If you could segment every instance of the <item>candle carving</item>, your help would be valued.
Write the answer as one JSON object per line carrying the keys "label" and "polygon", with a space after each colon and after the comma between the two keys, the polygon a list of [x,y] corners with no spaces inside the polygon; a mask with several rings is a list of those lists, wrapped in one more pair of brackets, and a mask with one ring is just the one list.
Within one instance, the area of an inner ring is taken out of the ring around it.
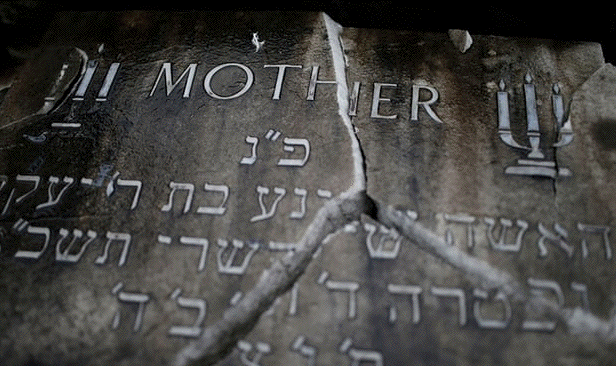
{"label": "candle carving", "polygon": [[[500,80],[497,94],[498,116],[498,130],[500,139],[506,144],[514,148],[528,151],[526,159],[518,159],[518,165],[508,167],[504,170],[506,174],[520,175],[539,176],[554,178],[558,176],[570,176],[571,172],[568,168],[557,167],[555,161],[547,160],[540,146],[541,140],[541,133],[537,109],[536,91],[531,75],[527,73],[523,87],[527,124],[526,133],[528,140],[528,145],[521,144],[516,141],[512,134],[509,107],[509,97],[504,81]],[[552,144],[552,148],[559,148],[570,144],[573,138],[573,132],[570,119],[565,120],[565,110],[562,96],[558,84],[554,84],[552,90],[552,109],[556,120],[555,128],[558,133],[558,141]]]}

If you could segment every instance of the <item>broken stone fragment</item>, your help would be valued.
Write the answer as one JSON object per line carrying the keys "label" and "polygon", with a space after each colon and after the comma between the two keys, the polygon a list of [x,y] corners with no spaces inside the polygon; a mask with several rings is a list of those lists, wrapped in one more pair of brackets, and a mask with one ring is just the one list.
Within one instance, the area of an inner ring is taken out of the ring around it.
{"label": "broken stone fragment", "polygon": [[469,32],[465,30],[452,29],[448,31],[448,33],[450,38],[453,43],[460,51],[460,52],[465,53],[471,46],[473,42],[472,38]]}

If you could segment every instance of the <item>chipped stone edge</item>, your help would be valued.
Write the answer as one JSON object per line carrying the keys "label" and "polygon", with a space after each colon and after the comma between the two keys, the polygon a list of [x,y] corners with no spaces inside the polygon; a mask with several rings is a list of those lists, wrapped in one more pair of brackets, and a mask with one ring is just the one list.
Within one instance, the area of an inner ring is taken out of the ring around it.
{"label": "chipped stone edge", "polygon": [[461,53],[465,53],[473,44],[473,40],[470,34],[467,30],[451,29],[447,31],[449,36],[452,42]]}

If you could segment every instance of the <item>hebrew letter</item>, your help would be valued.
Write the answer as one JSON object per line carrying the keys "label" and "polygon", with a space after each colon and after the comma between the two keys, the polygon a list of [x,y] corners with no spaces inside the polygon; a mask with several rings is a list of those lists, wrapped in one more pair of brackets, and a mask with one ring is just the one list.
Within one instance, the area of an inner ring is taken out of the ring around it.
{"label": "hebrew letter", "polygon": [[516,225],[520,228],[516,236],[515,243],[505,243],[506,239],[507,230],[513,226],[513,224],[511,220],[501,218],[500,220],[501,227],[498,239],[494,238],[494,229],[496,221],[491,218],[484,218],[484,221],[488,226],[486,233],[488,241],[493,249],[495,250],[511,252],[520,252],[523,237],[529,226],[526,221],[516,220]]}
{"label": "hebrew letter", "polygon": [[49,243],[51,235],[50,229],[45,227],[40,227],[28,226],[26,230],[28,234],[36,235],[40,235],[44,236],[43,244],[40,250],[33,251],[27,250],[19,250],[15,253],[14,258],[26,258],[38,260],[42,255],[46,249]]}
{"label": "hebrew letter", "polygon": [[[145,306],[150,299],[150,297],[148,294],[136,293],[130,293],[121,291],[124,284],[120,283],[112,289],[112,294],[117,295],[120,302],[138,304],[138,308],[136,317],[134,323],[133,327],[133,331],[136,332],[140,329],[142,323],[145,310]],[[112,326],[113,329],[117,329],[119,325],[120,319],[120,314],[119,309],[114,318]]]}
{"label": "hebrew letter", "polygon": [[29,222],[21,218],[20,218],[14,223],[12,228],[15,233],[19,234],[23,232],[29,225]]}
{"label": "hebrew letter", "polygon": [[206,259],[208,248],[208,240],[204,238],[188,237],[180,236],[180,243],[186,245],[194,245],[202,247],[200,258],[199,260],[198,271],[204,271],[206,264]]}
{"label": "hebrew letter", "polygon": [[[404,285],[388,284],[387,288],[390,293],[398,295],[410,295],[411,304],[412,312],[412,318],[413,324],[419,323],[420,319],[420,303],[419,296],[423,290],[418,286],[410,286]],[[398,312],[396,306],[390,306],[389,319],[392,323],[396,321]]]}
{"label": "hebrew letter", "polygon": [[75,93],[73,100],[78,101],[82,101],[88,87],[91,81],[95,71],[98,65],[98,60],[89,60],[87,63],[86,71],[81,77],[81,81]]}
{"label": "hebrew letter", "polygon": [[217,254],[217,259],[218,269],[220,273],[237,275],[241,275],[245,273],[252,257],[259,248],[258,243],[248,243],[249,250],[247,254],[241,259],[239,264],[233,264],[239,251],[244,247],[244,243],[242,241],[233,239],[232,246],[226,260],[222,260],[225,253],[229,246],[228,241],[219,239],[218,244],[220,248]]}
{"label": "hebrew letter", "polygon": [[70,253],[72,248],[79,239],[80,242],[83,237],[83,231],[76,229],[73,230],[73,238],[67,246],[61,251],[61,247],[65,240],[69,235],[69,230],[62,228],[59,231],[60,237],[56,245],[56,261],[61,262],[75,263],[78,262],[91,242],[95,240],[97,236],[96,232],[89,229],[87,233],[88,239],[82,245],[79,251],[75,254]]}
{"label": "hebrew letter", "polygon": [[431,290],[432,295],[439,297],[454,297],[458,298],[459,310],[459,322],[460,326],[465,326],[467,317],[466,312],[466,307],[464,291],[458,288],[452,288],[432,287]]}
{"label": "hebrew letter", "polygon": [[243,365],[248,366],[260,366],[260,361],[263,356],[271,352],[271,348],[269,344],[260,342],[257,342],[254,350],[252,359],[249,358],[249,354],[250,354],[253,348],[249,342],[242,340],[237,342],[237,346],[241,353],[240,356]]}
{"label": "hebrew letter", "polygon": [[258,186],[256,189],[259,195],[258,200],[262,214],[258,215],[251,218],[251,222],[254,222],[267,219],[272,217],[275,213],[277,206],[280,201],[286,194],[286,190],[282,188],[276,187],[274,188],[274,192],[277,196],[274,201],[269,211],[267,209],[264,202],[264,196],[269,194],[269,188]]}
{"label": "hebrew letter", "polygon": [[299,335],[291,345],[291,350],[298,353],[302,356],[307,359],[306,364],[308,366],[314,366],[315,364],[317,351],[316,347],[308,346],[305,341],[305,336]]}
{"label": "hebrew letter", "polygon": [[215,207],[206,206],[198,207],[197,213],[201,214],[218,215],[223,215],[226,211],[225,205],[229,196],[229,187],[225,185],[213,185],[206,183],[204,187],[205,191],[222,193],[223,197],[222,201],[220,205]]}
{"label": "hebrew letter", "polygon": [[299,196],[301,200],[300,203],[300,211],[292,211],[289,217],[292,219],[301,219],[305,216],[306,210],[306,204],[307,190],[298,188],[295,188],[294,191],[295,195]]}
{"label": "hebrew letter", "polygon": [[293,159],[281,158],[277,165],[282,166],[295,166],[299,167],[304,166],[307,161],[309,157],[310,151],[310,145],[308,140],[306,139],[288,138],[284,138],[284,148],[283,146],[284,151],[292,153],[296,149],[292,146],[302,146],[304,149],[304,154],[303,158],[299,159]]}
{"label": "hebrew letter", "polygon": [[93,179],[83,177],[85,178],[81,178],[80,182],[82,186],[86,186],[87,188],[91,188],[94,186],[94,182]]}
{"label": "hebrew letter", "polygon": [[[556,295],[557,301],[560,309],[564,304],[564,295],[558,283],[554,281],[529,278],[528,281],[529,286],[532,287],[531,294],[539,297],[543,297],[546,291],[551,291]],[[551,332],[555,330],[557,324],[556,321],[523,320],[522,329],[529,331],[544,331]]]}
{"label": "hebrew letter", "polygon": [[298,245],[299,244],[294,242],[292,243],[279,242],[269,241],[268,246],[269,250],[274,251],[292,251],[297,249]]}
{"label": "hebrew letter", "polygon": [[318,189],[317,192],[317,196],[321,198],[324,198],[328,199],[332,197],[332,195],[331,191],[320,189]]}
{"label": "hebrew letter", "polygon": [[64,177],[63,181],[66,185],[59,191],[58,195],[54,199],[53,189],[55,185],[60,183],[59,177],[49,176],[48,197],[48,201],[42,204],[36,205],[36,210],[39,210],[53,206],[59,203],[63,196],[66,192],[74,183],[74,179],[70,177]]}
{"label": "hebrew letter", "polygon": [[[467,245],[470,249],[474,246],[475,238],[475,230],[473,225],[475,222],[475,217],[462,214],[456,215],[448,214],[444,214],[444,221],[449,222],[466,225],[467,227]],[[447,229],[445,236],[446,243],[450,245],[454,245],[453,233],[452,233],[451,229]]]}
{"label": "hebrew letter", "polygon": [[15,199],[15,204],[19,204],[24,201],[24,200],[30,196],[38,189],[40,181],[40,177],[39,176],[31,175],[17,175],[16,178],[16,182],[30,182],[34,183],[34,187],[29,191],[19,197]]}
{"label": "hebrew letter", "polygon": [[539,256],[543,257],[547,256],[548,252],[544,242],[547,240],[565,252],[570,258],[573,256],[574,248],[567,244],[566,240],[568,236],[567,231],[563,227],[558,224],[554,224],[554,228],[557,233],[553,233],[545,228],[540,222],[538,225],[538,229],[542,236],[540,238],[537,243],[539,250]]}
{"label": "hebrew letter", "polygon": [[355,366],[359,366],[365,362],[370,362],[376,366],[382,366],[383,362],[382,355],[376,351],[364,350],[352,348],[350,349],[348,354],[352,361],[351,365]]}
{"label": "hebrew letter", "polygon": [[382,225],[378,225],[379,233],[378,240],[375,239],[377,228],[377,226],[370,223],[364,223],[364,228],[368,233],[366,237],[366,244],[370,258],[391,259],[395,259],[398,255],[402,239],[398,233],[393,229],[388,229]]}
{"label": "hebrew letter", "polygon": [[[2,218],[8,215],[9,213],[10,208],[13,202],[13,197],[16,189],[12,189],[9,195],[2,211],[0,214],[0,218]],[[8,181],[8,177],[5,175],[0,175],[0,192],[2,192]]]}
{"label": "hebrew letter", "polygon": [[348,310],[348,318],[351,319],[355,318],[356,314],[357,301],[356,297],[356,293],[359,288],[359,284],[355,282],[346,282],[326,280],[325,286],[328,290],[337,291],[346,291],[349,293]]}
{"label": "hebrew letter", "polygon": [[290,295],[289,308],[289,315],[297,315],[297,311],[299,292],[299,288],[297,283],[295,283],[292,288]]}
{"label": "hebrew letter", "polygon": [[367,350],[355,348],[351,348],[352,344],[352,340],[349,338],[345,338],[339,347],[339,351],[342,353],[347,353],[351,360],[351,366],[357,366],[364,365],[368,362],[376,366],[383,366],[383,359],[381,353],[376,351],[371,350]]}
{"label": "hebrew letter", "polygon": [[131,186],[135,188],[135,192],[133,198],[130,209],[133,210],[137,207],[142,187],[142,182],[138,180],[131,180],[117,179],[117,185],[120,186],[126,186],[131,187]]}
{"label": "hebrew letter", "polygon": [[257,151],[258,139],[257,137],[247,136],[245,140],[246,142],[247,143],[252,145],[251,152],[251,156],[249,157],[243,157],[240,162],[240,164],[250,165],[254,164],[257,158]]}
{"label": "hebrew letter", "polygon": [[103,254],[96,259],[94,263],[101,265],[106,263],[109,256],[109,250],[112,242],[116,241],[120,241],[124,243],[123,247],[118,264],[118,266],[122,266],[125,264],[128,254],[131,239],[131,235],[126,233],[106,232],[106,238],[108,239],[104,248]]}
{"label": "hebrew letter", "polygon": [[207,305],[205,300],[196,298],[186,298],[181,296],[181,289],[177,288],[171,295],[171,299],[176,301],[181,308],[198,309],[197,318],[192,326],[177,326],[175,325],[170,328],[168,334],[171,336],[179,336],[183,337],[196,338],[200,335],[202,330],[201,326],[205,319],[206,315],[206,307]]}
{"label": "hebrew letter", "polygon": [[188,194],[184,206],[183,213],[187,213],[190,209],[193,196],[194,192],[194,185],[189,183],[182,183],[170,182],[169,186],[170,186],[171,190],[168,203],[162,207],[162,212],[168,212],[172,210],[173,206],[173,198],[176,190],[187,190]]}
{"label": "hebrew letter", "polygon": [[[609,238],[610,228],[606,226],[586,225],[587,224],[578,223],[577,226],[579,230],[585,233],[602,235],[604,245],[605,249],[605,256],[606,260],[610,260],[612,257],[611,244],[610,246]],[[583,258],[588,258],[588,248],[586,238],[582,239],[582,254]]]}
{"label": "hebrew letter", "polygon": [[588,290],[586,285],[581,283],[573,282],[571,284],[571,289],[574,291],[579,293],[582,304],[582,308],[587,311],[589,311],[590,307],[588,296]]}
{"label": "hebrew letter", "polygon": [[103,102],[107,100],[107,96],[112,85],[114,79],[121,64],[116,62],[111,64],[109,69],[104,80],[103,86],[101,88],[96,99],[97,102]]}
{"label": "hebrew letter", "polygon": [[488,294],[486,291],[476,288],[473,293],[476,298],[473,305],[473,310],[475,318],[480,328],[495,329],[506,329],[511,320],[512,314],[512,310],[511,305],[505,293],[498,291],[494,297],[494,300],[502,302],[504,307],[504,315],[502,320],[492,319],[484,319],[481,313],[480,306],[480,302],[488,300]]}

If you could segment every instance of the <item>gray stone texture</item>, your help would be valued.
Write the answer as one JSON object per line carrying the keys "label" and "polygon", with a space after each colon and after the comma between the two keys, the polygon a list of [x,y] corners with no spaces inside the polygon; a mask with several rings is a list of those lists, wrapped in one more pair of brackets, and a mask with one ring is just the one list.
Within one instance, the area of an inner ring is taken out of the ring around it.
{"label": "gray stone texture", "polygon": [[[292,288],[286,289],[236,343],[222,354],[220,364],[343,365],[614,364],[612,313],[616,291],[612,253],[615,205],[616,70],[604,62],[600,44],[469,34],[457,30],[448,34],[344,28],[339,35],[345,60],[334,59],[327,17],[319,13],[255,12],[212,13],[98,12],[59,14],[35,55],[22,69],[0,101],[0,357],[5,364],[168,365],[205,328],[218,326],[226,310],[239,302],[304,235],[326,201],[350,189],[357,178],[353,159],[362,158],[367,196],[380,205],[390,205],[422,225],[435,239],[433,246],[378,221],[380,216],[369,209],[325,240]],[[506,145],[500,137],[497,92],[507,91],[512,137],[522,145],[529,145],[524,84],[534,84],[543,158],[531,161],[572,173],[553,177],[509,174],[508,167],[526,164],[528,151]],[[551,99],[557,82],[574,138],[567,146],[552,146],[558,139]],[[349,94],[360,81],[358,98],[340,93],[333,66],[342,60]],[[77,233],[78,239],[68,254],[77,255],[83,242],[96,235],[75,264],[59,258]],[[106,100],[95,100],[113,63],[120,65]],[[339,98],[351,98],[353,135],[339,112]],[[99,62],[82,100],[77,96],[91,60]],[[314,100],[308,100],[314,66],[319,66],[317,83]],[[166,89],[165,65],[172,73],[173,92]],[[122,238],[131,238],[124,258]],[[352,149],[357,138],[363,155]],[[194,71],[192,89],[185,86]],[[110,243],[108,259],[101,258]],[[516,248],[516,232],[523,230]]]}

